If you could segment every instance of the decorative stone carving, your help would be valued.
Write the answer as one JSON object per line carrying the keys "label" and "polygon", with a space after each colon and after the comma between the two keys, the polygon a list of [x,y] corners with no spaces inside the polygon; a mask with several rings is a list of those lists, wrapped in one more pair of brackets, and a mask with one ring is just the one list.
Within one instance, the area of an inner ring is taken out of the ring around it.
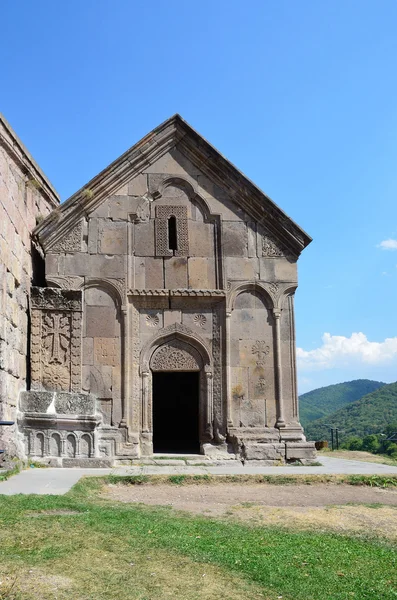
{"label": "decorative stone carving", "polygon": [[256,355],[257,358],[256,363],[257,367],[262,366],[265,364],[265,357],[269,354],[270,350],[270,347],[262,340],[257,340],[253,346],[252,347],[252,354]]}
{"label": "decorative stone carving", "polygon": [[46,277],[47,285],[50,287],[65,289],[74,290],[81,288],[84,283],[84,278],[80,277],[76,277],[70,276],[72,277],[58,276],[52,276]]}
{"label": "decorative stone carving", "polygon": [[54,253],[68,253],[79,252],[81,251],[82,231],[82,221],[81,221],[75,225],[72,230],[64,235],[61,239],[56,241],[48,250],[49,252]]}
{"label": "decorative stone carving", "polygon": [[169,294],[169,290],[165,289],[134,289],[130,290],[129,294],[135,296],[168,296]]}
{"label": "decorative stone carving", "polygon": [[70,327],[70,314],[65,313],[52,312],[44,315],[42,326],[42,337],[45,348],[47,352],[47,360],[48,364],[55,364],[64,365],[69,351]]}
{"label": "decorative stone carving", "polygon": [[33,287],[31,291],[31,318],[32,322],[31,349],[32,368],[31,372],[32,384],[32,389],[39,389],[71,391],[81,391],[81,326],[82,292],[75,290],[65,290],[50,288],[37,288]]}
{"label": "decorative stone carving", "polygon": [[195,297],[215,297],[213,296],[222,297],[226,296],[223,290],[199,289],[189,289],[183,288],[181,289],[173,289],[169,291],[170,296],[174,296],[176,297],[180,296]]}
{"label": "decorative stone carving", "polygon": [[159,319],[158,315],[147,315],[146,318],[146,325],[149,327],[153,328],[157,328],[159,325],[160,320]]}
{"label": "decorative stone carving", "polygon": [[152,357],[150,365],[153,371],[196,371],[201,369],[201,361],[197,352],[192,348],[187,350],[185,345],[177,341],[175,341],[168,344],[163,345],[155,351]]}
{"label": "decorative stone carving", "polygon": [[193,321],[196,326],[200,328],[205,328],[207,321],[207,319],[205,315],[201,314],[197,314],[193,316]]}
{"label": "decorative stone carving", "polygon": [[55,397],[55,409],[58,414],[67,414],[86,415],[93,414],[95,407],[95,398],[93,395],[58,392]]}
{"label": "decorative stone carving", "polygon": [[278,245],[270,233],[266,232],[263,236],[262,245],[262,256],[273,258],[274,257],[280,257],[284,256],[284,253],[280,246]]}
{"label": "decorative stone carving", "polygon": [[117,339],[113,338],[95,338],[94,343],[94,355],[95,363],[99,364],[104,365],[116,366],[119,362],[119,358],[120,354],[119,349],[119,343]]}
{"label": "decorative stone carving", "polygon": [[[155,240],[156,256],[187,256],[189,252],[188,233],[187,206],[170,206],[164,205],[156,207],[155,234]],[[168,221],[173,215],[176,219],[177,250],[173,250],[169,248],[168,229]]]}
{"label": "decorative stone carving", "polygon": [[32,309],[53,310],[60,310],[81,311],[81,291],[77,290],[63,290],[52,288],[48,288],[32,287],[31,290],[30,300]]}
{"label": "decorative stone carving", "polygon": [[266,382],[264,377],[262,376],[260,376],[258,380],[257,387],[258,392],[262,394],[263,393],[265,392]]}

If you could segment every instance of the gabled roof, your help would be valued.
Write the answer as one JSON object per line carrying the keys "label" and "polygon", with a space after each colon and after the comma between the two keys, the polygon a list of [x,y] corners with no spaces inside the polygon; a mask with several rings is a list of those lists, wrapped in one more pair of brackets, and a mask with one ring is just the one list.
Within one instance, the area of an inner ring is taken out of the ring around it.
{"label": "gabled roof", "polygon": [[144,137],[79,190],[38,225],[33,233],[39,240],[46,251],[56,239],[64,236],[81,218],[93,210],[128,181],[175,147],[209,178],[226,191],[231,200],[240,207],[256,221],[263,224],[268,231],[274,234],[296,257],[311,241],[311,237],[291,219],[263,192],[189,125],[179,114],[175,114]]}

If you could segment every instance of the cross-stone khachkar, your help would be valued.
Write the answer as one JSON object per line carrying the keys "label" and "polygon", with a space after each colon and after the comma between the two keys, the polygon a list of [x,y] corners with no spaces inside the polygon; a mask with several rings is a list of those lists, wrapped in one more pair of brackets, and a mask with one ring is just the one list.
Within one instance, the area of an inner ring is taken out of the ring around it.
{"label": "cross-stone khachkar", "polygon": [[296,377],[294,310],[298,255],[312,240],[263,193],[201,137],[178,114],[161,125],[114,162],[37,226],[33,234],[45,253],[46,286],[31,290],[31,391],[21,394],[19,430],[25,441],[25,453],[36,458],[50,458],[54,464],[110,464],[160,453],[202,454],[209,458],[263,461],[270,464],[314,459],[314,444],[306,441],[299,419]]}

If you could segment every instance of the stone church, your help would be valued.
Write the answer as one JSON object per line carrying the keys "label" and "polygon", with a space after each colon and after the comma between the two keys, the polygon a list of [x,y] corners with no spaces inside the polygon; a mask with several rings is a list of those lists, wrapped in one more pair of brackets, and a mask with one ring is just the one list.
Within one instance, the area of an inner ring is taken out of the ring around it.
{"label": "stone church", "polygon": [[261,460],[273,464],[314,458],[314,444],[306,441],[298,416],[294,322],[294,294],[297,287],[297,259],[312,239],[275,204],[177,114],[151,132],[64,203],[50,212],[33,231],[33,241],[42,252],[45,263],[45,282],[30,289],[30,389],[20,392],[17,416],[21,454],[65,466],[84,464],[115,464],[160,453],[202,454],[211,459]]}

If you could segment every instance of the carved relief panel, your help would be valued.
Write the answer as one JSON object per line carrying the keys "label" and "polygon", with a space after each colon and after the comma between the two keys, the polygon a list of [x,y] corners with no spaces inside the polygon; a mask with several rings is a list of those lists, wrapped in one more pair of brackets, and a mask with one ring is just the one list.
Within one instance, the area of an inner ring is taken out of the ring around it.
{"label": "carved relief panel", "polygon": [[178,341],[173,341],[160,347],[154,352],[150,362],[151,369],[154,371],[197,371],[201,369],[202,365],[201,359],[198,353],[193,347],[189,347],[185,344]]}
{"label": "carved relief panel", "polygon": [[37,288],[33,287],[31,293],[31,365],[31,387],[36,390],[65,391],[81,391],[81,328],[82,292],[75,290],[63,290],[51,288]]}

